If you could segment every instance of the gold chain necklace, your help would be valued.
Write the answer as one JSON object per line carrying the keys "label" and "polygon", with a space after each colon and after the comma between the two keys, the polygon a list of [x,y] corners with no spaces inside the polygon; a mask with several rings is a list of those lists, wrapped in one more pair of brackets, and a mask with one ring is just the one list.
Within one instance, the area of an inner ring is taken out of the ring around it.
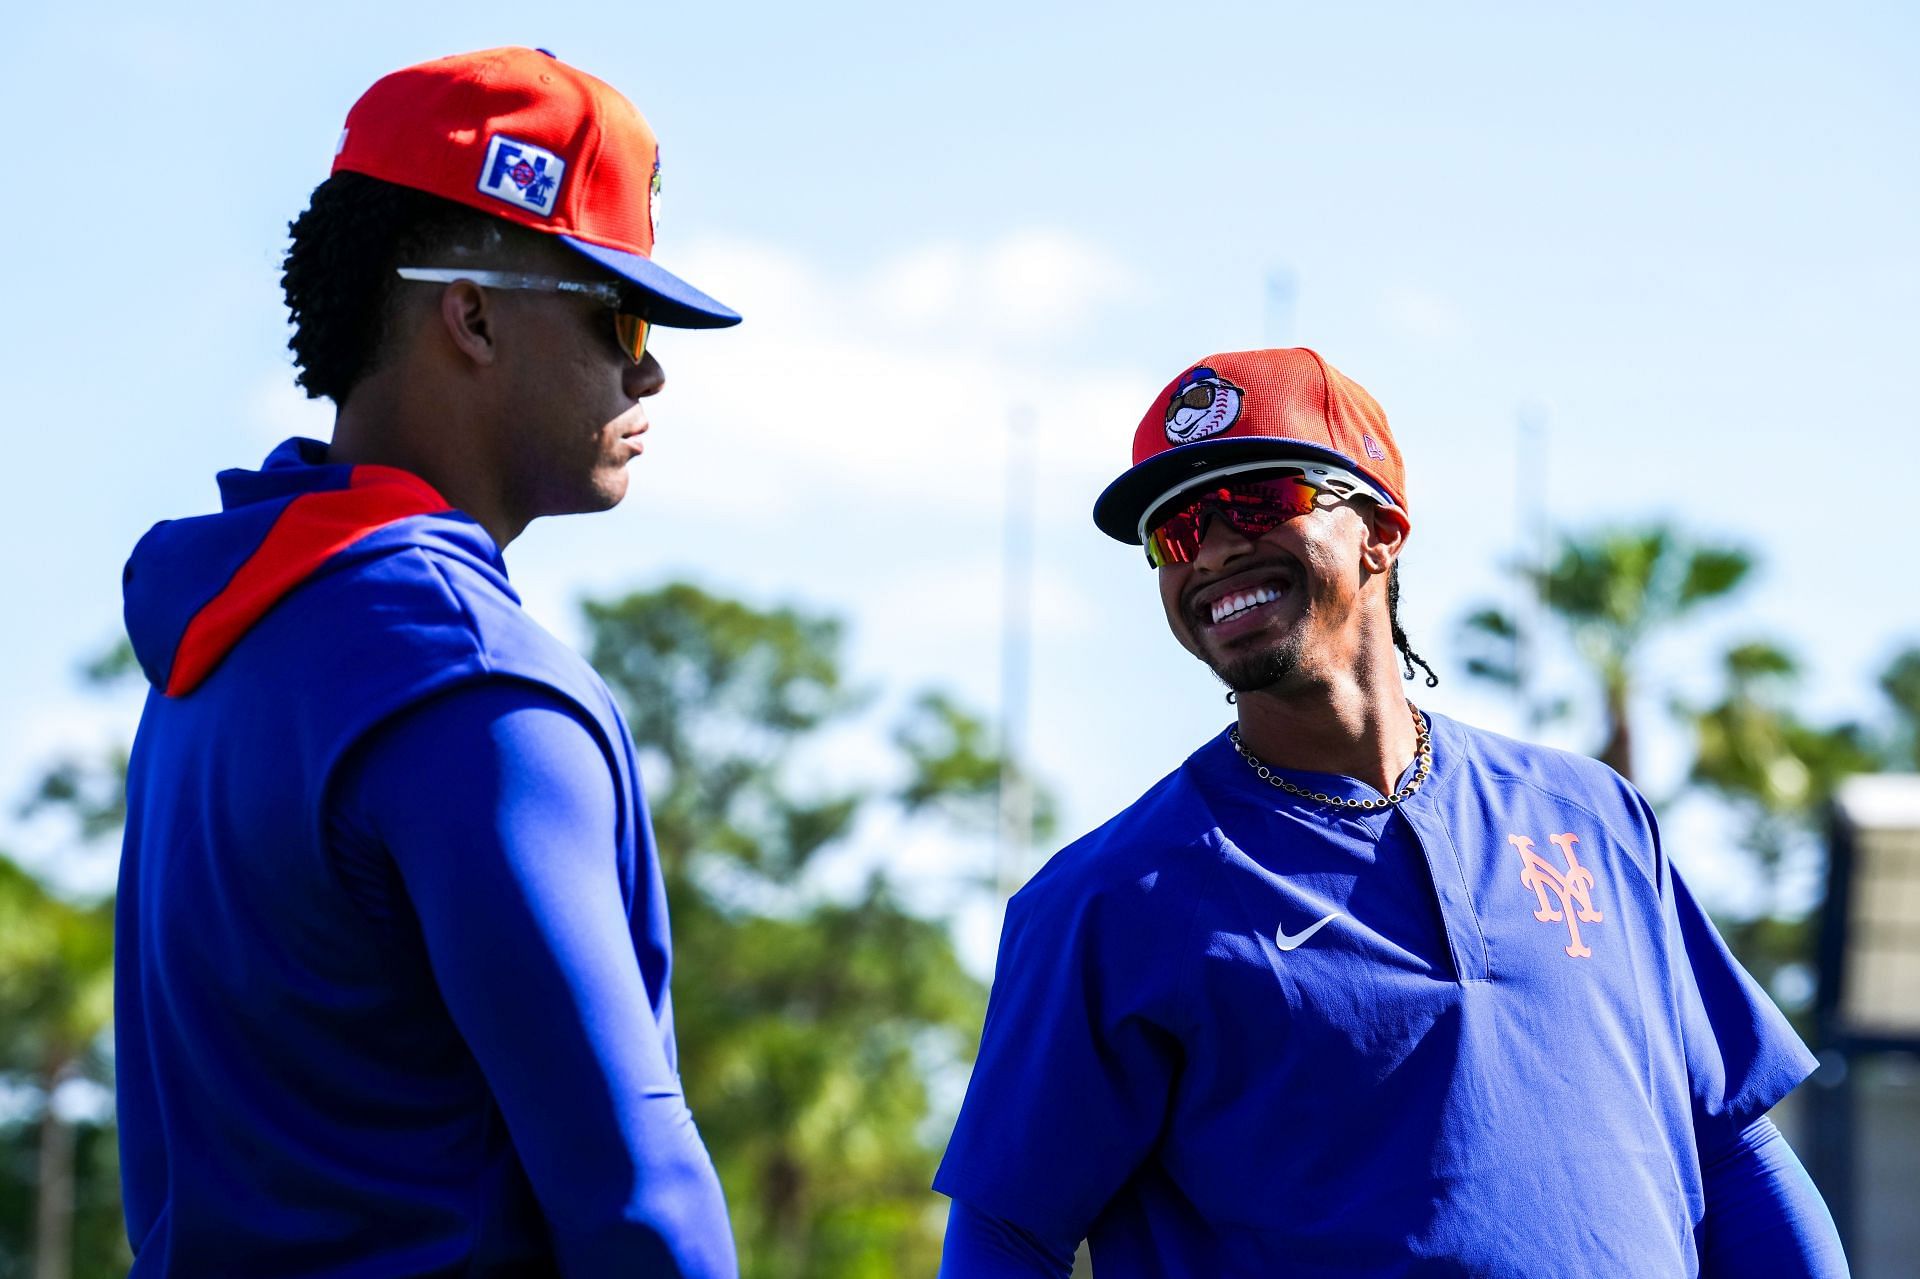
{"label": "gold chain necklace", "polygon": [[1304,789],[1283,779],[1244,747],[1237,723],[1230,731],[1230,738],[1235,750],[1262,780],[1294,796],[1345,809],[1373,810],[1398,805],[1415,794],[1431,772],[1432,762],[1432,746],[1429,726],[1425,718],[1409,700],[1407,704],[1412,715],[1417,732],[1416,751],[1417,765],[1414,776],[1400,790],[1384,798],[1355,800]]}

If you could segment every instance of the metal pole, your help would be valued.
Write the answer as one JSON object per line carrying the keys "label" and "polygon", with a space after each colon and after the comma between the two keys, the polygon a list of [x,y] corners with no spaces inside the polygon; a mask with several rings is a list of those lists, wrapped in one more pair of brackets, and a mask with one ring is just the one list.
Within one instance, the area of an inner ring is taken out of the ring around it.
{"label": "metal pole", "polygon": [[1001,899],[1010,897],[1025,879],[1033,831],[1033,799],[1027,767],[1027,746],[1031,652],[1032,513],[1034,492],[1032,413],[1022,405],[1010,413],[1003,540],[1003,585],[1001,679],[1001,767],[998,791],[999,811],[994,880]]}
{"label": "metal pole", "polygon": [[1545,726],[1545,705],[1538,686],[1539,641],[1548,608],[1549,528],[1546,502],[1548,433],[1546,409],[1538,403],[1522,404],[1517,415],[1516,446],[1516,510],[1522,570],[1525,575],[1516,617],[1515,654],[1516,692],[1529,737],[1537,737]]}
{"label": "metal pole", "polygon": [[1845,1248],[1857,1247],[1859,1216],[1854,1184],[1856,1088],[1854,1069],[1858,1061],[1848,1041],[1842,1010],[1855,855],[1854,830],[1837,805],[1827,814],[1828,854],[1826,896],[1821,909],[1814,1032],[1821,1065],[1812,1078],[1806,1104],[1809,1133],[1808,1170],[1826,1200]]}

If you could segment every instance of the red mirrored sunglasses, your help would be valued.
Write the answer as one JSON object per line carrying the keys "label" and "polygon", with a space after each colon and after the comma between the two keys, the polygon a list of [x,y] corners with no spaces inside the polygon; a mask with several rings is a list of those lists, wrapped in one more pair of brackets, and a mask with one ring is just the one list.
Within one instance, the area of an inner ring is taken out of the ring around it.
{"label": "red mirrored sunglasses", "polygon": [[1271,532],[1286,521],[1312,511],[1323,494],[1334,501],[1361,496],[1390,505],[1371,484],[1341,467],[1319,463],[1276,467],[1269,463],[1222,469],[1154,503],[1139,529],[1149,565],[1155,568],[1190,562],[1199,550],[1215,517],[1223,520],[1240,535],[1251,540]]}

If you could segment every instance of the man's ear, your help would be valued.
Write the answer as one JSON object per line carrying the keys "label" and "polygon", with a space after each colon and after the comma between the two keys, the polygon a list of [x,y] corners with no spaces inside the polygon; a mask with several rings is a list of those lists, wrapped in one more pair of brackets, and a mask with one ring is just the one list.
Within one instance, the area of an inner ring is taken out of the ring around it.
{"label": "man's ear", "polygon": [[1385,574],[1390,570],[1400,554],[1410,533],[1410,523],[1404,513],[1397,508],[1375,504],[1367,524],[1368,528],[1367,539],[1362,552],[1363,565],[1372,573]]}
{"label": "man's ear", "polygon": [[491,298],[484,288],[468,280],[456,280],[443,288],[438,309],[439,319],[455,349],[475,364],[491,366],[497,358],[495,319],[491,307]]}

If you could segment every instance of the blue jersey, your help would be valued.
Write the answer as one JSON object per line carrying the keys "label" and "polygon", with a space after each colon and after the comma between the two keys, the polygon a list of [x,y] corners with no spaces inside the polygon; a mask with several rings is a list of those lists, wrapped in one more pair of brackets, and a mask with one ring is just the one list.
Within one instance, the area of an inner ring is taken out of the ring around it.
{"label": "blue jersey", "polygon": [[328,465],[323,444],[290,440],[260,470],[223,473],[221,513],[158,525],[137,547],[125,576],[129,635],[153,686],[132,753],[117,921],[116,1050],[125,1204],[137,1275],[690,1274],[718,1279],[736,1272],[719,1184],[683,1102],[674,1058],[665,895],[629,734],[608,690],[584,661],[525,617],[491,538],[415,476],[385,467]]}
{"label": "blue jersey", "polygon": [[[1222,733],[1116,819],[1059,853],[1009,905],[980,1056],[935,1188],[1056,1246],[1087,1237],[1102,1276],[1693,1276],[1703,1201],[1699,1148],[1724,1146],[1811,1071],[1813,1058],[1729,953],[1674,871],[1643,798],[1594,760],[1517,743],[1432,714],[1433,775],[1400,807],[1361,813],[1292,797],[1257,778]],[[1376,797],[1352,780],[1299,772],[1288,780],[1346,798]]]}

